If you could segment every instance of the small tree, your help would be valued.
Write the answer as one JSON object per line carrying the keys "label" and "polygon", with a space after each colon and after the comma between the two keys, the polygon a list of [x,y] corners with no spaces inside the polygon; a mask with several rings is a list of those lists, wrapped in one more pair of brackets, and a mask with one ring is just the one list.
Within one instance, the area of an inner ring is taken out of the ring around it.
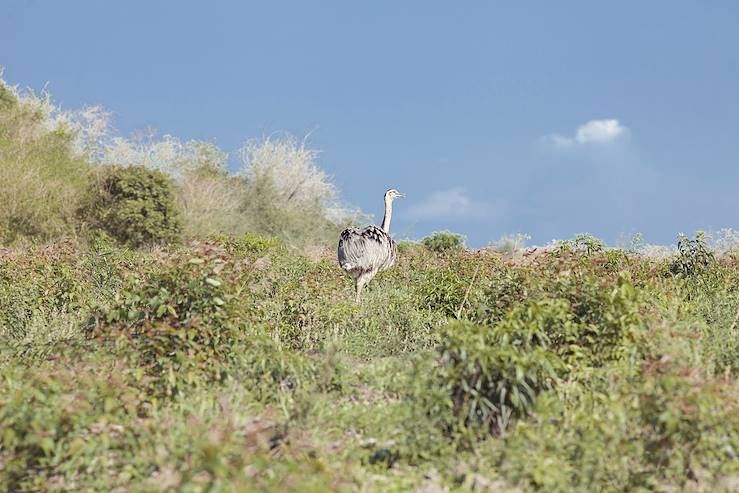
{"label": "small tree", "polygon": [[141,166],[113,167],[103,169],[101,177],[92,184],[87,205],[84,209],[84,214],[94,227],[101,229],[123,244],[133,247],[169,242],[177,239],[181,232],[180,214],[176,207],[171,180],[162,172]]}
{"label": "small tree", "polygon": [[440,253],[450,250],[458,250],[464,247],[464,236],[447,231],[443,231],[439,232],[436,232],[426,237],[422,240],[422,244],[432,251]]}
{"label": "small tree", "polygon": [[690,277],[704,273],[715,261],[715,254],[708,248],[706,237],[703,232],[698,232],[695,237],[692,239],[682,234],[678,236],[678,254],[672,261],[670,265],[670,270],[673,275],[684,277]]}

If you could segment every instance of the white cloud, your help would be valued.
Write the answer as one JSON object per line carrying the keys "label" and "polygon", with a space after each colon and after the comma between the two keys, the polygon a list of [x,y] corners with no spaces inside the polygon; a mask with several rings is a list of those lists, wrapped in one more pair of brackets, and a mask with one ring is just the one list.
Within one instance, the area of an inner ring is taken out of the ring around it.
{"label": "white cloud", "polygon": [[550,143],[559,148],[569,148],[576,145],[597,144],[606,144],[617,140],[627,135],[629,129],[624,126],[616,119],[604,119],[600,120],[592,120],[578,127],[573,137],[569,137],[556,134],[552,134],[544,138],[545,141]]}
{"label": "white cloud", "polygon": [[484,201],[472,199],[463,187],[455,187],[450,189],[442,191],[437,191],[432,193],[422,201],[411,206],[408,215],[410,218],[419,220],[442,219],[462,219],[481,218],[489,216],[493,211],[493,207],[491,203]]}
{"label": "white cloud", "polygon": [[627,129],[621,125],[617,119],[607,119],[605,120],[592,120],[581,126],[577,130],[575,138],[578,143],[582,143],[597,142],[595,143],[608,142],[617,139],[625,133]]}

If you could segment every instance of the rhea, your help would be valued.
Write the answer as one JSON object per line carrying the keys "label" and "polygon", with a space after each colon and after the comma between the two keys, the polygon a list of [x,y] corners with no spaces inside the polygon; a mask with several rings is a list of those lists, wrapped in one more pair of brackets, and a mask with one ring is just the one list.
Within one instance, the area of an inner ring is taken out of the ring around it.
{"label": "rhea", "polygon": [[394,264],[397,254],[396,243],[389,234],[392,214],[393,199],[405,196],[395,189],[388,189],[384,195],[384,216],[381,228],[371,224],[363,229],[353,228],[347,228],[341,233],[338,245],[338,259],[340,267],[352,277],[355,283],[356,296],[355,301],[359,303],[362,290],[366,284],[372,280],[378,272],[389,268]]}

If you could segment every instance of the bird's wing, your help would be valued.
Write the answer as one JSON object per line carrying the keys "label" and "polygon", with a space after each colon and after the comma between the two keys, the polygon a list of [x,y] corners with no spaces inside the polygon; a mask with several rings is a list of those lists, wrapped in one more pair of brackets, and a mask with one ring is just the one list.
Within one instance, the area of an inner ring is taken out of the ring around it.
{"label": "bird's wing", "polygon": [[346,229],[341,233],[338,248],[338,257],[341,268],[345,270],[353,270],[358,269],[364,271],[379,270],[389,267],[395,259],[395,244],[391,237],[381,229],[375,226],[369,226],[361,230],[354,228]]}

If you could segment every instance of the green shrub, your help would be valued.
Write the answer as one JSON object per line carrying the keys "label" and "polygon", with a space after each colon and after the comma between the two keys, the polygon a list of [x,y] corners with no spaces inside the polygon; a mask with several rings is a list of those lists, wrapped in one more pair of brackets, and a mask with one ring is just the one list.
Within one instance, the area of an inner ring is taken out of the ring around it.
{"label": "green shrub", "polygon": [[194,149],[192,158],[182,160],[192,167],[193,160],[199,164],[193,168],[183,170],[178,177],[176,190],[178,206],[182,213],[184,234],[189,238],[201,238],[216,234],[224,234],[239,235],[249,230],[248,218],[243,214],[243,205],[246,189],[243,177],[229,173],[227,167],[227,154],[212,144],[193,141],[189,141],[182,147]]}
{"label": "green shrub", "polygon": [[256,399],[261,402],[269,402],[276,401],[280,395],[290,394],[298,390],[305,390],[311,387],[317,377],[318,366],[314,360],[301,353],[287,350],[279,345],[274,340],[263,334],[252,334],[247,338],[236,348],[238,352],[237,361],[233,369],[233,377],[242,382],[253,392]]}
{"label": "green shrub", "polygon": [[676,296],[680,300],[681,318],[677,325],[687,334],[701,335],[699,347],[704,369],[716,374],[737,374],[739,370],[739,291],[739,278],[735,270],[717,264],[711,268],[711,274],[679,280]]}
{"label": "green shrub", "polygon": [[347,316],[335,311],[333,315],[342,334],[341,346],[347,353],[364,358],[385,357],[412,353],[433,348],[438,340],[438,328],[446,323],[444,317],[437,313],[408,308],[414,305],[413,296],[404,290],[391,286],[384,286],[371,293],[368,297],[371,301],[357,309],[350,302],[346,306]]}
{"label": "green shrub", "polygon": [[670,263],[670,272],[674,275],[682,277],[690,277],[704,273],[715,261],[714,253],[709,249],[704,233],[699,233],[692,239],[681,234],[678,239],[678,254],[674,260]]}
{"label": "green shrub", "polygon": [[707,490],[728,491],[738,471],[739,424],[735,396],[727,395],[725,386],[703,378],[696,369],[679,368],[673,364],[653,362],[638,379],[624,378],[624,368],[615,365],[604,372],[603,383],[595,388],[583,385],[568,386],[566,391],[549,391],[540,395],[532,419],[518,421],[503,440],[490,444],[489,451],[495,458],[492,465],[514,483],[536,491],[702,491]]}
{"label": "green shrub", "polygon": [[121,243],[133,247],[171,242],[179,238],[181,231],[180,216],[175,204],[172,184],[169,178],[161,172],[141,166],[113,167],[105,168],[98,179],[93,180],[88,200],[82,214],[90,220],[93,226],[103,230]]}
{"label": "green shrub", "polygon": [[240,254],[254,255],[255,256],[263,255],[270,250],[277,249],[284,247],[282,241],[275,237],[263,236],[248,232],[237,238],[234,244],[235,251]]}
{"label": "green shrub", "polygon": [[4,467],[0,473],[0,488],[4,491],[77,490],[96,485],[95,489],[109,490],[112,485],[125,483],[131,476],[121,473],[135,468],[135,461],[131,457],[141,442],[137,431],[128,425],[134,419],[141,416],[142,391],[134,386],[132,375],[114,364],[97,364],[61,368],[3,369],[0,378],[0,453]]}
{"label": "green shrub", "polygon": [[604,251],[606,247],[604,242],[596,237],[586,233],[576,235],[574,242],[574,246],[576,250],[585,252],[588,255]]}
{"label": "green shrub", "polygon": [[604,242],[591,234],[585,233],[577,234],[573,240],[564,240],[556,242],[557,248],[555,252],[560,255],[564,253],[572,253],[576,252],[581,253],[588,257],[593,254],[603,252],[606,247]]}
{"label": "green shrub", "polygon": [[407,240],[401,240],[397,242],[397,249],[399,254],[404,254],[412,252],[420,245],[417,241]]}
{"label": "green shrub", "polygon": [[606,288],[592,278],[575,280],[567,276],[556,280],[548,296],[540,300],[531,299],[521,304],[515,304],[498,320],[497,307],[489,311],[493,325],[467,323],[452,323],[441,329],[438,362],[431,384],[444,388],[442,402],[422,399],[432,415],[439,416],[441,425],[451,434],[470,432],[480,436],[505,430],[510,418],[525,417],[534,404],[538,393],[553,387],[560,377],[574,379],[588,378],[589,370],[617,360],[636,361],[641,324],[638,295],[626,277],[621,277],[611,288]]}
{"label": "green shrub", "polygon": [[443,267],[445,268],[429,270],[424,278],[418,287],[420,296],[421,306],[440,312],[449,317],[456,317],[465,301],[465,296],[469,282],[464,274],[452,267]]}
{"label": "green shrub", "polygon": [[565,300],[569,304],[573,319],[578,328],[577,332],[569,335],[569,339],[556,339],[557,344],[562,346],[564,352],[568,346],[574,351],[567,357],[573,367],[584,362],[591,366],[600,366],[606,362],[618,359],[634,359],[639,349],[639,342],[643,336],[643,323],[640,315],[641,299],[639,292],[632,284],[627,274],[620,275],[615,282],[604,282],[591,275],[575,272],[568,272],[555,278],[551,284],[545,288],[550,296]]}
{"label": "green shrub", "polygon": [[261,235],[279,238],[292,248],[301,248],[314,245],[324,245],[332,243],[337,239],[342,227],[325,218],[325,212],[319,200],[306,204],[299,208],[290,207],[282,208],[277,207],[274,200],[271,187],[257,183],[249,183],[245,193],[246,198],[241,213],[248,217],[248,230],[256,232]]}
{"label": "green shrub", "polygon": [[481,324],[492,325],[498,322],[517,304],[524,302],[530,294],[531,282],[524,269],[514,269],[507,267],[502,267],[495,270],[483,285],[483,290],[472,306],[471,320]]}
{"label": "green shrub", "polygon": [[5,257],[0,256],[0,336],[16,341],[35,338],[35,333],[48,331],[49,326],[66,323],[70,317],[74,319],[90,298],[96,294],[91,291],[84,267],[79,264],[69,243],[51,247],[32,249],[28,253]]}
{"label": "green shrub", "polygon": [[436,232],[431,235],[426,237],[422,240],[422,244],[430,250],[438,253],[462,249],[464,246],[464,236],[447,231],[443,231],[439,232]]}
{"label": "green shrub", "polygon": [[523,309],[515,310],[496,326],[485,326],[464,322],[451,323],[442,330],[439,352],[439,362],[435,377],[450,399],[448,403],[453,420],[445,423],[447,430],[453,432],[467,429],[483,431],[483,435],[490,431],[498,433],[505,430],[511,417],[521,417],[526,415],[532,407],[539,392],[553,386],[564,365],[552,346],[550,334],[575,331],[565,303],[533,303]]}
{"label": "green shrub", "polygon": [[330,178],[317,164],[319,152],[306,146],[306,141],[284,134],[246,142],[239,152],[243,165],[243,202],[239,212],[246,220],[248,230],[264,235],[277,237],[292,249],[318,245],[335,245],[339,234],[343,228],[365,220],[367,216],[360,211],[337,207],[338,190]]}
{"label": "green shrub", "polygon": [[440,312],[449,317],[466,318],[477,306],[492,278],[497,275],[500,264],[497,257],[484,254],[479,255],[460,250],[447,258],[437,259],[420,257],[421,263],[414,267],[419,271],[418,276],[414,281],[420,307]]}
{"label": "green shrub", "polygon": [[232,348],[237,332],[229,317],[230,294],[225,290],[221,274],[226,266],[218,251],[205,248],[189,260],[176,257],[158,271],[149,272],[141,278],[132,275],[110,305],[98,307],[92,314],[88,323],[91,335],[107,340],[128,340],[136,351],[135,363],[141,365],[156,378],[161,391],[168,395],[176,394],[183,385],[222,379],[225,365],[233,355]]}

